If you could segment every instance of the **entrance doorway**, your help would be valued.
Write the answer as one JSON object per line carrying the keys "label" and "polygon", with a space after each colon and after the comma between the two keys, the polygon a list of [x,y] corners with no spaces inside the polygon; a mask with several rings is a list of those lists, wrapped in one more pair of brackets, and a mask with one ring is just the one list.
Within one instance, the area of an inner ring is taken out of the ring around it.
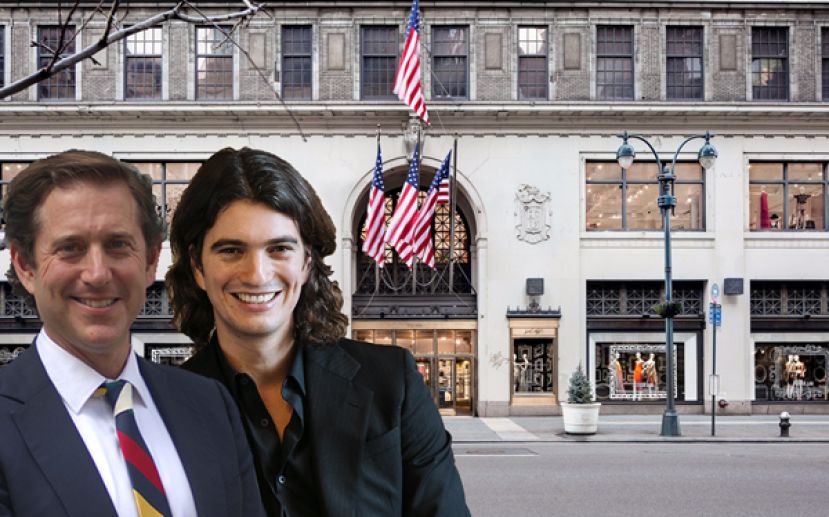
{"label": "entrance doorway", "polygon": [[[409,349],[415,357],[417,368],[442,415],[469,415],[473,414],[474,385],[474,348],[475,330],[459,328],[467,325],[462,322],[397,322],[401,327],[407,323],[410,328],[385,328],[381,329],[355,328],[353,334],[355,339],[380,344],[396,345]],[[353,324],[361,327],[373,323],[366,321]],[[372,322],[376,324],[388,325],[396,322]]]}
{"label": "entrance doorway", "polygon": [[434,400],[443,415],[472,414],[472,361],[468,358],[453,358],[420,357],[416,359],[418,370],[423,377],[424,382],[431,392]]}

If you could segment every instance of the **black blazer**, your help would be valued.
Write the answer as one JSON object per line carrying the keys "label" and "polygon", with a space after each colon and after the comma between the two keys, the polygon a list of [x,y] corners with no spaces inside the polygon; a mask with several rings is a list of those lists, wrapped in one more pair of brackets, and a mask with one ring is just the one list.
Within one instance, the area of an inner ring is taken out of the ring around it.
{"label": "black blazer", "polygon": [[[326,516],[462,516],[469,515],[459,474],[455,466],[450,437],[409,352],[399,347],[374,345],[343,339],[334,344],[308,347],[305,358],[306,396],[304,403],[306,418],[305,436],[310,442],[322,507]],[[182,366],[186,369],[222,380],[215,340]]]}
{"label": "black blazer", "polygon": [[[33,346],[0,371],[0,516],[33,517],[116,517],[116,512],[101,477],[57,391],[49,379],[38,354]],[[264,516],[250,453],[239,419],[238,410],[226,390],[216,383],[176,368],[161,366],[139,358],[139,368],[181,459],[192,490],[199,517]]]}

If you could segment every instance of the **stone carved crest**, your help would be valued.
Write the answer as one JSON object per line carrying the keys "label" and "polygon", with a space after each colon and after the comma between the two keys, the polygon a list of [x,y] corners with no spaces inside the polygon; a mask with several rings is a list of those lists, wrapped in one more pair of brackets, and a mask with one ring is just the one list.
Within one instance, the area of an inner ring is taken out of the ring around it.
{"label": "stone carved crest", "polygon": [[534,186],[522,184],[516,194],[515,206],[516,228],[518,239],[533,244],[550,239],[552,213],[549,207],[550,193],[542,193]]}

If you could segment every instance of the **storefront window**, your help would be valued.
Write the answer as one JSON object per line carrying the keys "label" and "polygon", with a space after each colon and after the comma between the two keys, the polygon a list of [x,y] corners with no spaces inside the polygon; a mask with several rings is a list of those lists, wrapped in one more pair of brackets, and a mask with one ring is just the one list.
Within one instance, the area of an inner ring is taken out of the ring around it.
{"label": "storefront window", "polygon": [[545,393],[553,391],[552,356],[552,341],[541,339],[514,340],[513,373],[513,385],[515,393]]}
{"label": "storefront window", "polygon": [[754,231],[782,231],[805,230],[825,231],[827,227],[826,215],[827,197],[829,181],[825,173],[826,163],[786,162],[754,162],[749,165],[749,230]]}
{"label": "storefront window", "polygon": [[[596,356],[597,362],[595,371],[597,400],[641,401],[656,400],[663,400],[667,398],[667,367],[666,348],[664,343],[596,343]],[[674,364],[675,372],[673,389],[676,400],[684,400],[684,368],[676,366],[684,364],[683,345],[675,344]]]}
{"label": "storefront window", "polygon": [[829,399],[827,389],[827,364],[829,360],[829,344],[756,344],[755,349],[755,400],[759,402],[772,401],[825,401]]}

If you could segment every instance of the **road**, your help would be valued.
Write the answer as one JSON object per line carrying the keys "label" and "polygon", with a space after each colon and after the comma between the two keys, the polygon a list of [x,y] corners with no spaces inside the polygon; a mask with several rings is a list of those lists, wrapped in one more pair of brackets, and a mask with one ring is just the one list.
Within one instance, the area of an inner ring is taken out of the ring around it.
{"label": "road", "polygon": [[829,473],[829,448],[827,444],[661,443],[469,443],[455,445],[456,461],[462,477],[472,515],[477,517],[586,516],[672,516],[813,516],[829,514]]}

